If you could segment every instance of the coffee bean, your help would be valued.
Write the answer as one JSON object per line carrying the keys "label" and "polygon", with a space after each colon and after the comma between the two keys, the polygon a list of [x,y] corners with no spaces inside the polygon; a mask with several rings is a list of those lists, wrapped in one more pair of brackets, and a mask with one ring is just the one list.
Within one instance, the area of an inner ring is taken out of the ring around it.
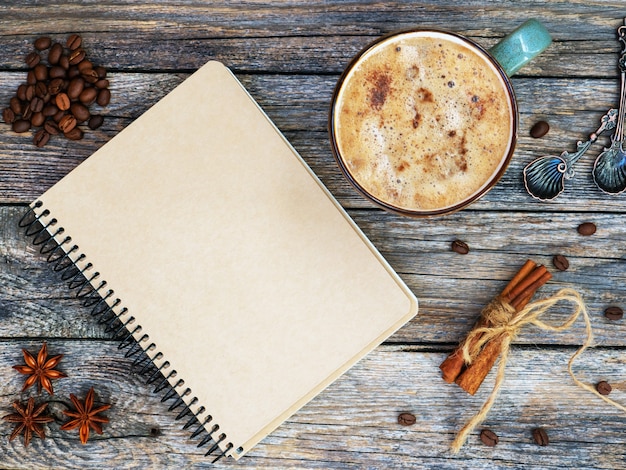
{"label": "coffee bean", "polygon": [[48,68],[46,65],[40,63],[40,64],[36,65],[33,70],[37,81],[45,81],[48,77]]}
{"label": "coffee bean", "polygon": [[74,127],[71,131],[64,133],[64,136],[70,140],[81,140],[83,137],[83,133],[81,129],[77,127]]}
{"label": "coffee bean", "polygon": [[29,70],[27,74],[27,76],[26,81],[27,85],[32,85],[36,84],[37,80],[37,78],[36,78],[33,70]]}
{"label": "coffee bean", "polygon": [[74,77],[70,82],[68,86],[67,93],[68,97],[73,100],[77,99],[80,95],[84,88],[84,80],[80,77]]}
{"label": "coffee bean", "polygon": [[610,394],[612,390],[612,389],[611,385],[607,382],[605,381],[601,381],[596,384],[596,390],[602,395],[606,396]]}
{"label": "coffee bean", "polygon": [[70,111],[77,121],[79,123],[85,122],[90,116],[88,108],[84,105],[80,103],[73,103],[70,108]]}
{"label": "coffee bean", "polygon": [[73,34],[68,37],[66,44],[69,49],[72,50],[78,49],[81,45],[82,43],[82,37],[77,34]]}
{"label": "coffee bean", "polygon": [[534,440],[537,445],[541,446],[545,446],[549,445],[549,440],[547,432],[542,428],[536,428],[532,430],[532,435]]}
{"label": "coffee bean", "polygon": [[[92,62],[87,59],[85,59],[77,65],[78,69],[81,73],[81,74],[85,73],[85,71],[93,69],[93,65]],[[96,71],[96,75],[97,77],[97,73]]]}
{"label": "coffee bean", "polygon": [[37,52],[33,51],[26,56],[25,61],[27,65],[29,68],[33,68],[40,63],[40,56]]}
{"label": "coffee bean", "polygon": [[3,110],[3,121],[7,124],[12,124],[15,120],[15,114],[12,109],[9,107]]}
{"label": "coffee bean", "polygon": [[56,135],[60,132],[57,123],[51,120],[46,120],[43,127],[50,135]]}
{"label": "coffee bean", "polygon": [[416,419],[415,415],[405,412],[400,414],[399,414],[397,419],[399,424],[400,424],[404,426],[410,426],[416,423]]}
{"label": "coffee bean", "polygon": [[33,85],[27,85],[26,89],[25,94],[26,101],[29,101],[36,95],[35,90],[35,84],[31,84]]}
{"label": "coffee bean", "polygon": [[83,73],[81,75],[87,83],[95,84],[99,79],[96,71],[90,68],[89,69],[85,69]]}
{"label": "coffee bean", "polygon": [[32,126],[36,127],[40,127],[44,124],[45,118],[42,112],[37,112],[32,114],[31,121]]}
{"label": "coffee bean", "polygon": [[102,79],[106,78],[107,72],[105,68],[101,66],[98,66],[94,68],[98,74],[99,78]]}
{"label": "coffee bean", "polygon": [[566,271],[569,267],[569,262],[567,258],[565,256],[561,255],[555,255],[552,261],[555,268],[561,271]]}
{"label": "coffee bean", "polygon": [[[26,92],[24,92],[24,98],[21,99],[16,96],[11,97],[9,101],[9,109],[15,113],[16,114],[20,114],[22,113],[22,109],[23,107],[22,102],[27,101],[26,98]],[[31,98],[32,100],[32,95]]]}
{"label": "coffee bean", "polygon": [[66,111],[62,110],[59,109],[56,114],[52,116],[53,121],[56,123],[58,123],[67,113]]}
{"label": "coffee bean", "polygon": [[31,125],[29,121],[24,119],[18,119],[20,120],[15,120],[12,125],[12,127],[13,131],[17,133],[21,133],[25,132],[29,130]]}
{"label": "coffee bean", "polygon": [[49,141],[50,135],[43,128],[36,133],[35,134],[33,140],[34,144],[38,147],[43,147]]}
{"label": "coffee bean", "polygon": [[456,253],[464,255],[470,252],[468,244],[463,241],[457,239],[452,242],[451,247],[452,251],[456,252]]}
{"label": "coffee bean", "polygon": [[79,98],[80,102],[86,105],[90,105],[95,102],[98,95],[98,90],[95,88],[86,88],[80,93]]}
{"label": "coffee bean", "polygon": [[59,121],[58,126],[61,131],[65,134],[69,133],[71,130],[75,128],[77,124],[77,120],[76,119],[72,114],[67,114],[69,115],[66,115]]}
{"label": "coffee bean", "polygon": [[596,225],[590,222],[586,222],[581,224],[580,224],[577,229],[577,230],[580,235],[587,236],[593,235],[596,231]]}
{"label": "coffee bean", "polygon": [[38,82],[35,86],[35,94],[36,96],[41,98],[45,97],[48,92],[48,87],[45,82]]}
{"label": "coffee bean", "polygon": [[483,443],[488,446],[492,447],[497,445],[499,441],[499,439],[497,435],[492,431],[488,429],[483,429],[480,434],[480,438]]}
{"label": "coffee bean", "polygon": [[12,97],[10,100],[10,109],[17,115],[22,114],[23,110],[23,106],[21,101],[16,97]]}
{"label": "coffee bean", "polygon": [[109,80],[105,79],[100,79],[94,84],[97,88],[101,89],[110,87],[109,86]]}
{"label": "coffee bean", "polygon": [[85,57],[85,55],[86,55],[84,50],[80,48],[74,50],[68,55],[70,65],[76,65],[80,63]]}
{"label": "coffee bean", "polygon": [[51,117],[55,115],[57,113],[58,109],[55,104],[49,104],[43,107],[42,114],[46,117]]}
{"label": "coffee bean", "polygon": [[615,321],[622,319],[624,314],[623,309],[617,306],[613,306],[606,308],[604,312],[605,317],[610,320]]}
{"label": "coffee bean", "polygon": [[48,54],[48,63],[51,65],[56,65],[59,61],[63,53],[63,46],[59,43],[54,43],[51,47]]}
{"label": "coffee bean", "polygon": [[102,89],[98,92],[97,100],[97,104],[101,106],[105,106],[109,104],[111,95],[110,91],[106,88]]}
{"label": "coffee bean", "polygon": [[71,66],[70,66],[67,72],[67,77],[70,79],[72,79],[78,76],[80,76],[80,71],[79,71],[77,66],[73,65]]}
{"label": "coffee bean", "polygon": [[67,55],[62,55],[59,60],[58,65],[67,71],[68,70],[70,66],[69,61],[69,59]]}
{"label": "coffee bean", "polygon": [[48,86],[48,93],[51,95],[55,95],[59,93],[64,87],[64,80],[61,78],[56,78],[51,81],[50,82]]}
{"label": "coffee bean", "polygon": [[56,97],[55,101],[58,108],[63,111],[68,110],[70,106],[70,100],[67,94],[63,93],[58,93]]}
{"label": "coffee bean", "polygon": [[26,90],[27,86],[26,84],[22,84],[18,87],[16,95],[20,100],[25,101],[26,99]]}
{"label": "coffee bean", "polygon": [[102,115],[92,115],[90,119],[89,118],[88,127],[93,130],[94,130],[98,128],[103,124],[104,118]]}
{"label": "coffee bean", "polygon": [[531,127],[530,131],[530,135],[534,138],[540,138],[547,134],[549,130],[549,124],[545,121],[538,121]]}
{"label": "coffee bean", "polygon": [[28,120],[31,118],[32,114],[31,106],[30,102],[27,102],[24,106],[22,112],[22,119],[27,120]]}
{"label": "coffee bean", "polygon": [[65,78],[67,71],[62,67],[58,65],[51,67],[49,74],[50,78],[54,79],[55,78]]}
{"label": "coffee bean", "polygon": [[40,37],[34,41],[34,45],[35,49],[40,50],[38,51],[44,50],[50,47],[51,43],[51,38],[49,37]]}

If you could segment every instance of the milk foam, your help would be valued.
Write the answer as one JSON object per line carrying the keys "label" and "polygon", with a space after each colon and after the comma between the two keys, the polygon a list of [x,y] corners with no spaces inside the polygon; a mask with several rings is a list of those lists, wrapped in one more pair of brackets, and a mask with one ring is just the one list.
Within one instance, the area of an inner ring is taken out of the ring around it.
{"label": "milk foam", "polygon": [[434,211],[454,206],[480,192],[500,169],[510,148],[511,136],[514,131],[513,108],[504,80],[490,61],[456,37],[434,32],[412,32],[382,42],[366,53],[345,78],[343,86],[338,94],[333,116],[336,145],[345,166],[359,186],[378,199],[400,209]]}

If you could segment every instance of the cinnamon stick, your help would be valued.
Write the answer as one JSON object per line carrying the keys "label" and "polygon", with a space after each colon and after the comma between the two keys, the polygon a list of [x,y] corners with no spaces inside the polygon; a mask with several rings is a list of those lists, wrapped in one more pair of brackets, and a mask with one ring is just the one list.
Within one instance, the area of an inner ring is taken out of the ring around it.
{"label": "cinnamon stick", "polygon": [[533,271],[510,291],[506,297],[510,304],[515,299],[523,292],[525,291],[546,273],[547,271],[546,267],[542,265],[536,267]]}
{"label": "cinnamon stick", "polygon": [[[439,366],[442,372],[442,378],[449,383],[453,383],[462,371],[465,365],[462,350],[466,341],[462,341],[455,349]],[[514,289],[532,273],[536,266],[535,262],[529,259],[525,263],[507,285],[501,293],[502,296],[508,298],[512,290]],[[471,330],[491,326],[483,317],[480,317]],[[480,338],[476,338],[476,342]]]}
{"label": "cinnamon stick", "polygon": [[536,263],[529,259],[525,263],[507,285],[502,292],[502,296],[507,296],[508,298],[510,292],[535,269]]}
{"label": "cinnamon stick", "polygon": [[518,294],[518,296],[510,301],[511,305],[519,312],[528,302],[532,297],[538,288],[545,284],[551,279],[552,275],[546,270],[540,277]]}
{"label": "cinnamon stick", "polygon": [[[503,338],[499,337],[486,344],[471,364],[466,367],[464,371],[460,374],[455,381],[461,388],[470,394],[474,395],[492,368],[500,354]],[[531,283],[517,293],[516,297],[512,298],[510,302],[511,306],[518,312],[522,310],[532,298],[537,289],[550,280],[552,275],[541,265],[541,275]],[[536,278],[535,274],[532,279]]]}

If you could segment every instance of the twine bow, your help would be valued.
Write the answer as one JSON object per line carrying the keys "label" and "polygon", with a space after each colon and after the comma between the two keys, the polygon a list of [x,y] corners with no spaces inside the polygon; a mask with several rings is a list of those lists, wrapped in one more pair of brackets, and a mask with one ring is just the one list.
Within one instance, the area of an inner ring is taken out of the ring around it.
{"label": "twine bow", "polygon": [[[464,426],[457,435],[451,446],[452,452],[457,453],[465,442],[468,436],[486,417],[497,397],[503,381],[511,344],[523,326],[532,324],[543,330],[555,332],[561,332],[570,328],[582,314],[585,324],[586,338],[582,345],[571,357],[568,362],[568,372],[577,386],[594,394],[608,403],[625,412],[626,407],[601,394],[593,387],[580,381],[575,375],[572,369],[574,360],[591,346],[593,341],[593,334],[590,319],[584,301],[578,292],[570,288],[564,288],[551,297],[533,302],[528,305],[515,315],[515,309],[500,297],[493,300],[482,312],[482,316],[489,320],[490,327],[477,328],[469,334],[462,351],[464,359],[468,365],[476,357],[484,345],[493,341],[500,341],[501,354],[493,389],[479,411]],[[540,320],[540,317],[559,302],[570,302],[575,308],[572,314],[559,324],[553,325]]]}

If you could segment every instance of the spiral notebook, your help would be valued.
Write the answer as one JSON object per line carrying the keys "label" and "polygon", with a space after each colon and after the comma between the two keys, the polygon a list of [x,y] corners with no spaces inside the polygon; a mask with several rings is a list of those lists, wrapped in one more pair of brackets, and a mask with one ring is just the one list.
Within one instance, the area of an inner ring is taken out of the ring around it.
{"label": "spiral notebook", "polygon": [[220,456],[228,455],[237,459],[416,314],[418,301],[228,69],[218,62],[209,62],[31,204],[31,220],[21,223],[50,260],[95,314],[108,314],[110,328],[150,359],[151,377],[165,383],[168,397],[174,396],[197,427],[194,437],[201,432]]}

